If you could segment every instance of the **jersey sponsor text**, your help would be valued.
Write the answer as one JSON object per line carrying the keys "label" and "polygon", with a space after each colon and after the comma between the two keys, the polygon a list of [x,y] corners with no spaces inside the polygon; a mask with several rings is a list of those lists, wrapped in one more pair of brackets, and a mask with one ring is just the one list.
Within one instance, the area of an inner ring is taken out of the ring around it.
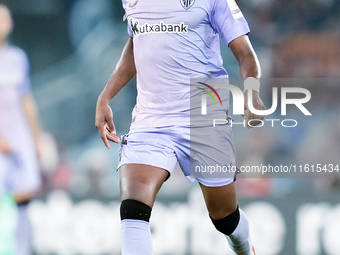
{"label": "jersey sponsor text", "polygon": [[159,33],[188,33],[188,25],[186,25],[183,21],[179,24],[166,24],[162,21],[158,24],[150,24],[146,23],[143,25],[139,25],[139,21],[131,19],[130,22],[131,30],[133,31],[134,35],[146,34]]}

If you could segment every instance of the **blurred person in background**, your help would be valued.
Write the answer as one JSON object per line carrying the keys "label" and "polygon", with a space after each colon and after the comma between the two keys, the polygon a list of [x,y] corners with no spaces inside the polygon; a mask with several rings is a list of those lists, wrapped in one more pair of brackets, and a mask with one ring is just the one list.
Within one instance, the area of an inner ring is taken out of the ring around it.
{"label": "blurred person in background", "polygon": [[6,193],[10,193],[18,206],[18,214],[16,234],[16,249],[15,254],[25,255],[31,253],[30,226],[27,212],[29,202],[37,193],[40,188],[41,183],[38,165],[37,148],[40,131],[35,103],[30,93],[29,66],[28,60],[25,53],[20,49],[9,44],[7,39],[13,28],[13,23],[9,9],[4,5],[0,3],[0,173],[0,197]]}

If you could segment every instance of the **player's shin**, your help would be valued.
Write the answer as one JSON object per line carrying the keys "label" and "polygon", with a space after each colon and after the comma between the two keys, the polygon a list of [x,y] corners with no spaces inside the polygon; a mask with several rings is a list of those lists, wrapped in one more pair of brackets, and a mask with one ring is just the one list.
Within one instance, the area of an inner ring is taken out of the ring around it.
{"label": "player's shin", "polygon": [[249,228],[249,224],[246,216],[244,212],[238,208],[237,210],[228,216],[220,220],[216,220],[212,219],[212,221],[217,230],[225,235],[232,250],[238,255],[251,255],[252,247],[250,239]]}
{"label": "player's shin", "polygon": [[149,220],[151,213],[151,207],[141,202],[130,199],[122,201],[120,210],[122,223],[121,222],[121,227],[122,255],[152,255],[152,247],[151,234],[149,224]]}

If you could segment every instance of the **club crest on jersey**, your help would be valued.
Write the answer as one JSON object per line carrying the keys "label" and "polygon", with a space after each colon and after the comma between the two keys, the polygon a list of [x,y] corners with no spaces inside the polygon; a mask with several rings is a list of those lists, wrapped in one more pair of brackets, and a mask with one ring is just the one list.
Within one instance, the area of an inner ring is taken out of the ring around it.
{"label": "club crest on jersey", "polygon": [[137,4],[139,0],[131,0],[129,3],[129,8],[134,8]]}
{"label": "club crest on jersey", "polygon": [[193,5],[195,1],[196,0],[180,0],[180,2],[183,8],[186,10],[190,9]]}

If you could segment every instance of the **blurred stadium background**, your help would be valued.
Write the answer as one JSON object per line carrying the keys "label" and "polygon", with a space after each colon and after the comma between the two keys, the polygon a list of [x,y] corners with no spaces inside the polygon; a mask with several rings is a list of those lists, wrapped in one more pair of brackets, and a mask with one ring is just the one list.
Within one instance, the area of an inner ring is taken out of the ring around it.
{"label": "blurred stadium background", "polygon": [[[39,197],[30,204],[30,216],[33,227],[33,247],[36,254],[119,254],[120,249],[119,190],[118,174],[115,170],[118,156],[118,144],[108,151],[104,147],[94,126],[96,99],[103,88],[119,57],[123,46],[128,37],[125,24],[122,20],[123,12],[120,0],[8,0],[2,2],[8,5],[15,21],[15,29],[10,39],[12,43],[24,49],[30,59],[33,91],[39,110],[41,122],[45,133],[43,141],[44,152],[41,156],[41,167],[44,186]],[[239,127],[235,128],[238,165],[252,165],[262,163],[276,165],[292,163],[301,164],[331,163],[339,164],[340,149],[339,86],[340,66],[340,0],[238,0],[239,4],[249,23],[252,31],[250,37],[259,56],[265,78],[316,78],[311,86],[312,100],[308,107],[314,116],[302,121],[297,128],[288,130],[281,127],[247,130]],[[252,225],[253,238],[259,255],[279,255],[296,254],[301,255],[340,254],[340,173],[329,178],[282,178],[239,178],[238,185],[241,205],[248,214]],[[189,185],[177,170],[160,193],[152,217],[152,228],[156,255],[209,255],[228,254],[226,241],[214,229],[210,222],[197,185]],[[119,134],[127,133],[136,95],[134,80],[112,102],[116,127]],[[238,77],[237,65],[228,48],[223,45],[222,49],[225,65],[231,77]],[[271,103],[268,95],[275,84],[266,81],[262,87],[267,106]]]}

